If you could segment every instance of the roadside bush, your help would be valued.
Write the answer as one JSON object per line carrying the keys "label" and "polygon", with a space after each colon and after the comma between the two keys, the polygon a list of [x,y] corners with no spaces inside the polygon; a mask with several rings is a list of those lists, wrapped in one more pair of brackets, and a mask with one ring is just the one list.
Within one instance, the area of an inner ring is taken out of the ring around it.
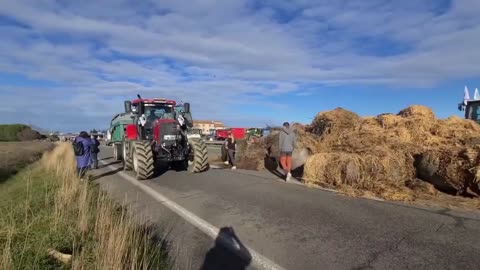
{"label": "roadside bush", "polygon": [[38,139],[40,139],[41,135],[37,132],[33,130],[29,127],[26,127],[17,134],[17,139],[20,141],[30,141]]}
{"label": "roadside bush", "polygon": [[0,141],[25,141],[39,139],[41,138],[41,135],[37,132],[31,129],[29,126],[21,124],[9,124],[7,125],[0,125]]}

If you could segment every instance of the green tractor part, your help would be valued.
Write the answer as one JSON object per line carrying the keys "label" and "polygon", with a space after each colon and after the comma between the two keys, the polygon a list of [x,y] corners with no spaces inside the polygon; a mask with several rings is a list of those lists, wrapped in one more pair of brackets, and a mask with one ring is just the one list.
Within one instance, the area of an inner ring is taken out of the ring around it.
{"label": "green tractor part", "polygon": [[252,138],[259,138],[263,137],[264,133],[264,129],[260,128],[247,128],[246,133],[246,138],[249,142]]}

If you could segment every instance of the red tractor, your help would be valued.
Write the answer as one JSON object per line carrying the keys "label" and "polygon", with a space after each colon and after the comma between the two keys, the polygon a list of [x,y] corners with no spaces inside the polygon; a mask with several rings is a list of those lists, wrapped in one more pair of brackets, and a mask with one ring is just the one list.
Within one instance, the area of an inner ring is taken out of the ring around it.
{"label": "red tractor", "polygon": [[137,99],[130,101],[125,101],[125,112],[131,116],[132,123],[125,125],[124,138],[122,144],[122,151],[125,170],[134,170],[136,174],[136,178],[140,180],[147,179],[153,176],[158,163],[165,163],[177,170],[187,170],[194,173],[202,172],[208,170],[208,157],[207,148],[203,140],[199,139],[189,139],[188,134],[193,125],[192,117],[190,111],[190,104],[177,105],[175,101],[160,98],[148,99],[142,99],[139,94]]}

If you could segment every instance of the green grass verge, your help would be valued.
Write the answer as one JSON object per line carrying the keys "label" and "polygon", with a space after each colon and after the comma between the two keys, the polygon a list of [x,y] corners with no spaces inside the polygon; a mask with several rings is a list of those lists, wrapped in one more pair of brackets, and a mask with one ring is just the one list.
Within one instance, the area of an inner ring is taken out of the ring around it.
{"label": "green grass verge", "polygon": [[[66,188],[59,179],[58,175],[35,164],[25,169],[0,185],[0,269],[102,269],[109,265],[115,265],[121,269],[130,269],[134,266],[143,269],[170,269],[166,247],[153,240],[150,228],[128,220],[132,218],[125,209],[114,203],[93,184],[84,184],[85,192],[81,188]],[[73,254],[73,262],[67,265],[62,264],[48,255],[47,248],[52,248],[63,253]],[[118,253],[115,249],[124,242],[124,251]],[[79,229],[83,214],[84,229]],[[86,199],[82,203],[82,193]],[[122,260],[121,265],[114,260]],[[80,207],[84,207],[86,211],[81,211]],[[114,242],[110,247],[107,242]],[[124,235],[123,239],[117,235]]]}
{"label": "green grass verge", "polygon": [[1,185],[0,192],[0,212],[3,213],[0,217],[0,253],[2,256],[2,264],[4,268],[11,267],[11,269],[56,269],[64,267],[55,261],[50,259],[47,253],[47,247],[53,247],[60,249],[68,249],[75,236],[69,229],[69,222],[63,222],[53,229],[54,194],[56,187],[52,181],[47,181],[54,176],[46,172],[36,169],[29,168]]}

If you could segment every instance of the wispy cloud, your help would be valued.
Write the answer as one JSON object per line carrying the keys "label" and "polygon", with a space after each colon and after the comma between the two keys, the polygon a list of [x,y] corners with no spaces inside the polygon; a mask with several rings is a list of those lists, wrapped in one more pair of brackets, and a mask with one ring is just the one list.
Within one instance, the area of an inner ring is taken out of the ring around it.
{"label": "wispy cloud", "polygon": [[[63,1],[44,0],[38,1],[16,1],[0,0],[0,72],[24,76],[26,80],[38,80],[52,83],[48,86],[20,89],[6,79],[0,85],[0,96],[11,103],[4,106],[1,121],[21,121],[14,111],[21,98],[38,95],[46,110],[25,101],[24,108],[34,118],[47,117],[53,111],[60,111],[73,120],[68,123],[70,128],[84,127],[86,122],[98,126],[107,124],[109,116],[121,109],[121,100],[140,92],[145,95],[164,96],[192,101],[200,117],[216,117],[234,121],[238,116],[228,116],[229,108],[246,100],[266,104],[271,97],[293,93],[297,96],[309,95],[311,90],[303,90],[302,85],[348,85],[429,86],[450,80],[479,76],[480,48],[480,2],[475,0],[457,0],[395,1],[379,0],[357,1],[246,1],[172,1]],[[287,99],[283,104],[271,104],[272,110],[282,110],[289,104]],[[6,90],[13,89],[21,95],[14,95]]]}

